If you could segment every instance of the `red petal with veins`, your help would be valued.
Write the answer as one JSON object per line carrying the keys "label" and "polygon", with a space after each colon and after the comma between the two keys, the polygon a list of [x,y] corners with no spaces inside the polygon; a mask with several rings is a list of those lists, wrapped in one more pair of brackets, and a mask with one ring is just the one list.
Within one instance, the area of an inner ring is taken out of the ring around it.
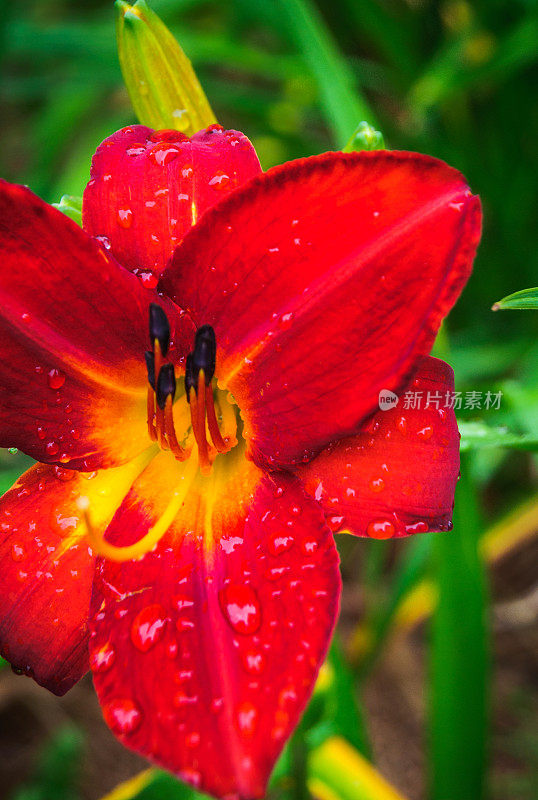
{"label": "red petal with veins", "polygon": [[87,530],[76,501],[82,496],[86,498],[93,526],[97,532],[105,529],[136,478],[149,461],[146,455],[124,466],[95,473],[83,473],[57,466],[38,464],[25,473],[0,501],[0,652],[13,666],[34,677],[36,681],[57,694],[64,694],[88,669],[87,624],[95,560],[88,547]]}
{"label": "red petal with veins", "polygon": [[175,247],[204,211],[217,203],[231,191],[261,171],[254,148],[243,134],[233,130],[224,130],[217,126],[199,132],[190,139],[178,131],[156,131],[140,125],[122,129],[105,140],[98,148],[92,160],[91,179],[84,193],[83,212],[83,227],[89,234],[106,237],[116,258],[126,267],[138,273],[146,284],[155,286],[158,276],[164,268]]}
{"label": "red petal with veins", "polygon": [[[231,459],[232,467],[217,464],[209,478],[194,477],[186,504],[156,549],[139,560],[119,564],[101,560],[94,585],[90,651],[112,653],[111,662],[94,669],[94,680],[106,721],[123,743],[215,797],[254,799],[264,796],[267,779],[284,742],[293,729],[308,698],[326,651],[337,613],[340,584],[337,552],[319,506],[305,494],[295,478],[281,474],[265,476],[249,462],[233,454],[218,459]],[[173,464],[167,454],[159,456],[136,484],[106,534],[116,544],[132,543],[164,512],[166,491],[146,504],[158,479],[177,487],[189,466]]]}
{"label": "red petal with veins", "polygon": [[0,652],[14,667],[34,677],[36,681],[57,694],[65,694],[88,670],[87,623],[94,568],[94,561],[84,540],[76,533],[78,516],[71,493],[82,480],[77,473],[58,467],[37,465],[24,474],[14,487],[0,499],[0,569],[2,577],[0,587]]}
{"label": "red petal with veins", "polygon": [[332,440],[354,433],[361,422],[376,409],[380,389],[401,390],[412,376],[420,356],[428,352],[443,317],[448,313],[469,275],[480,232],[480,203],[472,195],[462,175],[436,159],[411,153],[369,152],[357,154],[328,154],[282,165],[258,177],[208,212],[183,241],[162,278],[160,288],[192,310],[197,325],[208,323],[215,328],[218,346],[217,373],[221,385],[229,388],[240,406],[254,456],[282,466],[307,460]]}
{"label": "red petal with veins", "polygon": [[172,357],[177,361],[192,345],[192,327],[175,306],[142,286],[141,282],[112,259],[109,254],[63,214],[47,205],[26,188],[0,182],[0,239],[2,258],[0,277],[0,447],[15,446],[42,462],[57,462],[85,470],[126,462],[149,445],[146,423],[146,399],[147,376],[143,353],[148,347],[148,303],[157,301],[167,309],[176,344]]}
{"label": "red petal with veins", "polygon": [[[454,376],[451,368],[442,361],[428,357],[423,360],[407,395],[402,395],[394,408],[376,413],[364,432],[331,445],[309,464],[297,470],[306,488],[323,506],[329,526],[335,531],[348,531],[356,535],[377,538],[398,537],[420,532],[450,529],[456,484],[459,471],[459,435],[454,411],[449,407],[454,389]],[[410,407],[416,397],[420,407]]]}

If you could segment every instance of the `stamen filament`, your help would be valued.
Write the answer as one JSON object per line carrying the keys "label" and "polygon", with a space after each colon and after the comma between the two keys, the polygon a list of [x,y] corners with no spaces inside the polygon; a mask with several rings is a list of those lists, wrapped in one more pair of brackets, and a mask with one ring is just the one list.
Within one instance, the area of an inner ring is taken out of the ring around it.
{"label": "stamen filament", "polygon": [[173,417],[173,401],[171,396],[168,396],[166,402],[164,414],[164,422],[166,435],[169,446],[176,459],[183,461],[189,458],[191,450],[182,448],[179,444],[176,434]]}
{"label": "stamen filament", "polygon": [[219,453],[223,453],[228,452],[229,447],[222,437],[218,424],[215,411],[212,387],[210,383],[205,390],[205,402],[207,413],[207,422],[212,441],[215,447]]}
{"label": "stamen filament", "polygon": [[200,370],[198,377],[198,388],[196,408],[197,424],[197,440],[199,453],[200,469],[203,474],[209,474],[211,466],[209,458],[208,443],[206,437],[206,413],[205,390],[205,375],[204,370]]}
{"label": "stamen filament", "polygon": [[147,398],[147,416],[148,432],[149,436],[152,441],[157,441],[157,432],[155,428],[154,422],[155,410],[155,394],[151,386],[148,385]]}

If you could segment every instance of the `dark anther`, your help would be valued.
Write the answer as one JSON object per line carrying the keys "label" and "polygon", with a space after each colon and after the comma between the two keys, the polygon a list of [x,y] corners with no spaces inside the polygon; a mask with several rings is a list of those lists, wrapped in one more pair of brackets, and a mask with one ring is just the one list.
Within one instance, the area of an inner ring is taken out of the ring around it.
{"label": "dark anther", "polygon": [[170,327],[168,319],[163,309],[155,303],[151,303],[149,307],[149,328],[150,344],[153,349],[155,340],[159,342],[162,355],[166,356],[168,351],[170,340]]}
{"label": "dark anther", "polygon": [[188,353],[186,361],[185,384],[186,399],[190,404],[190,389],[193,388],[197,391],[197,380],[194,374],[193,363],[193,357],[192,353]]}
{"label": "dark anther", "polygon": [[204,370],[206,386],[212,379],[215,371],[216,355],[216,338],[214,330],[210,325],[203,325],[196,331],[195,338],[194,349],[192,353],[192,365],[194,377],[197,384],[198,377],[200,370]]}
{"label": "dark anther", "polygon": [[146,367],[147,365],[148,381],[154,391],[155,389],[155,360],[154,353],[150,351],[146,351],[144,355],[145,355]]}
{"label": "dark anther", "polygon": [[176,382],[173,364],[166,364],[161,367],[157,381],[156,396],[158,406],[164,410],[167,399],[170,395],[173,401],[176,389]]}

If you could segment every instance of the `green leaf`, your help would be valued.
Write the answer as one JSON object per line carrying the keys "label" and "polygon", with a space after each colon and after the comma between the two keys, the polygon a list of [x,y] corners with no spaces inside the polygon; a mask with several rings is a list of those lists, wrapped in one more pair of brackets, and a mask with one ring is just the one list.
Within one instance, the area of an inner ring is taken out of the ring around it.
{"label": "green leaf", "polygon": [[475,449],[488,448],[508,448],[534,452],[538,451],[538,438],[531,436],[513,433],[504,427],[492,427],[481,421],[463,421],[459,420],[458,425],[461,435],[460,450],[463,452]]}
{"label": "green leaf", "polygon": [[55,734],[55,738],[46,748],[42,755],[34,778],[12,796],[12,800],[78,800],[77,786],[81,763],[83,742],[82,735],[77,728],[69,726],[61,729]]}
{"label": "green leaf", "polygon": [[531,288],[519,291],[512,294],[495,303],[492,307],[494,311],[507,309],[526,310],[534,310],[538,309],[538,288]]}
{"label": "green leaf", "polygon": [[337,146],[343,147],[349,139],[351,132],[357,127],[357,120],[369,119],[375,125],[375,116],[354,84],[354,78],[347,62],[340,52],[316,7],[310,0],[276,0],[275,4],[280,12],[282,24],[298,47],[318,84],[323,109]]}
{"label": "green leaf", "polygon": [[82,226],[82,197],[80,197],[69,195],[63,195],[61,198],[59,203],[52,203],[53,206],[64,213],[80,226]]}
{"label": "green leaf", "polygon": [[429,762],[431,786],[429,797],[433,800],[452,798],[459,800],[481,800],[484,794],[485,760],[487,729],[487,704],[489,669],[489,658],[486,613],[487,603],[483,563],[479,554],[478,543],[482,530],[475,493],[469,473],[469,464],[465,459],[462,464],[462,476],[457,488],[453,533],[436,534],[434,542],[434,570],[439,592],[439,598],[431,629],[430,669],[431,673]]}

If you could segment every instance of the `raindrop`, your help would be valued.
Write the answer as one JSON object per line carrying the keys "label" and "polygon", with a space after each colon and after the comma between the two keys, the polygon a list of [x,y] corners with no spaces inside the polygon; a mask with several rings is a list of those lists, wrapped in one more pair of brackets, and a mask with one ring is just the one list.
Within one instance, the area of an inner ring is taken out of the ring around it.
{"label": "raindrop", "polygon": [[218,170],[213,177],[209,182],[209,185],[218,190],[222,190],[227,188],[230,182],[230,177],[222,171]]}
{"label": "raindrop", "polygon": [[162,606],[158,604],[154,604],[142,609],[135,618],[131,627],[131,640],[134,646],[142,652],[146,652],[162,639],[166,623],[166,614]]}
{"label": "raindrop", "polygon": [[395,533],[395,528],[393,523],[389,520],[376,520],[369,523],[367,527],[367,535],[372,538],[379,539],[384,539],[391,538]]}
{"label": "raindrop", "polygon": [[243,735],[250,737],[255,733],[258,721],[258,711],[254,704],[248,701],[245,701],[240,704],[237,710],[237,716],[238,728]]}
{"label": "raindrop", "polygon": [[151,149],[148,153],[148,158],[159,166],[163,167],[167,165],[172,161],[175,160],[180,153],[180,148],[176,145],[164,142],[160,142]]}
{"label": "raindrop", "polygon": [[119,208],[117,212],[117,219],[118,223],[121,227],[125,229],[129,229],[132,225],[133,219],[133,213],[131,209],[123,209]]}
{"label": "raindrop", "polygon": [[142,712],[132,700],[125,698],[113,700],[106,704],[103,710],[104,717],[110,728],[116,733],[122,735],[127,735],[133,733],[140,725],[142,721]]}
{"label": "raindrop", "polygon": [[369,487],[372,492],[377,493],[381,492],[385,487],[385,483],[382,477],[378,477],[380,478],[372,479],[369,484]]}
{"label": "raindrop", "polygon": [[90,658],[90,666],[93,672],[102,673],[110,669],[114,663],[116,654],[114,649],[110,643],[107,643],[97,650],[92,652]]}
{"label": "raindrop", "polygon": [[248,651],[243,654],[242,662],[246,671],[250,674],[258,676],[262,674],[266,665],[266,659],[263,653],[254,651]]}
{"label": "raindrop", "polygon": [[268,548],[270,553],[275,556],[279,555],[289,550],[292,546],[294,542],[294,538],[284,533],[275,533],[268,539]]}
{"label": "raindrop", "polygon": [[259,600],[255,591],[250,585],[230,584],[219,592],[219,599],[222,611],[227,621],[235,632],[246,635],[255,633],[261,625],[261,610]]}

